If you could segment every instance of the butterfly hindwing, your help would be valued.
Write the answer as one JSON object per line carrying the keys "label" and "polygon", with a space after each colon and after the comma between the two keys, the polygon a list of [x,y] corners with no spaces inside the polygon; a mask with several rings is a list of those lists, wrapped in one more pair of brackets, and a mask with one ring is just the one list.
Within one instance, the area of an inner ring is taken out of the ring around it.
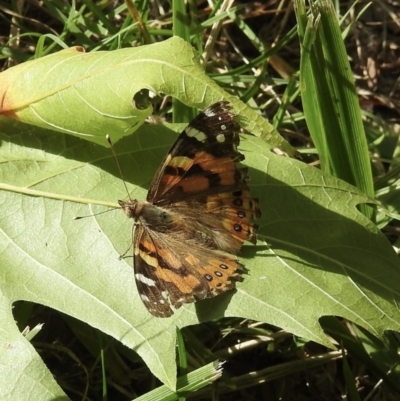
{"label": "butterfly hindwing", "polygon": [[[166,232],[162,233],[149,230],[144,226],[139,226],[135,233],[135,253],[134,258],[136,283],[141,299],[151,314],[157,317],[170,317],[173,313],[172,304],[176,310],[184,303],[188,303],[218,295],[234,287],[234,280],[240,279],[239,271],[241,266],[237,261],[236,257],[228,253],[215,249],[209,249],[193,241],[189,232],[179,231],[172,233]],[[190,247],[181,246],[185,243],[191,242]]]}
{"label": "butterfly hindwing", "polygon": [[186,221],[188,226],[198,225],[198,232],[207,232],[208,236],[213,238],[215,247],[230,253],[237,254],[245,240],[253,243],[257,242],[255,233],[257,226],[251,222],[260,217],[260,211],[257,200],[250,197],[249,189],[244,189],[233,192],[224,192],[179,202],[168,206],[168,210],[180,215]]}

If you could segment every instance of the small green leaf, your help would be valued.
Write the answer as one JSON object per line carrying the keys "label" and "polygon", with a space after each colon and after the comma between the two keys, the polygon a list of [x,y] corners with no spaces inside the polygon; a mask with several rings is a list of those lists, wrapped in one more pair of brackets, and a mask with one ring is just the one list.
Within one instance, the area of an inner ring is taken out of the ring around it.
{"label": "small green leaf", "polygon": [[111,135],[114,142],[138,129],[144,121],[152,112],[151,108],[135,107],[134,97],[141,91],[146,90],[155,93],[162,93],[170,95],[189,106],[203,108],[221,99],[230,100],[236,113],[240,112],[243,118],[242,126],[255,135],[262,136],[273,147],[279,147],[291,154],[295,153],[291,147],[263,117],[226,92],[215,82],[206,75],[200,63],[200,56],[190,45],[180,38],[174,37],[163,42],[139,47],[122,49],[114,51],[85,53],[78,47],[69,49],[38,59],[18,65],[0,73],[0,83],[2,103],[0,114],[36,126],[77,136],[106,146],[105,134]]}

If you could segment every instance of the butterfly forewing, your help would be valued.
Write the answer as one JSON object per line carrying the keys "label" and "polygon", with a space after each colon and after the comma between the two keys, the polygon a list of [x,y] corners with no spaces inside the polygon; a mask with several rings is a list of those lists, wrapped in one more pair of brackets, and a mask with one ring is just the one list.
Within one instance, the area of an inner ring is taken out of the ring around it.
{"label": "butterfly forewing", "polygon": [[150,313],[158,317],[167,317],[173,314],[171,305],[178,309],[182,304],[218,295],[234,287],[234,281],[240,279],[241,266],[236,257],[244,241],[256,242],[256,225],[252,222],[261,215],[257,200],[251,198],[247,183],[248,177],[246,168],[238,168],[236,163],[245,158],[237,149],[239,142],[239,126],[228,102],[218,102],[199,114],[183,131],[165,158],[151,183],[146,202],[130,201],[120,203],[127,216],[135,219],[137,225],[134,242],[134,260],[135,276],[139,295]]}
{"label": "butterfly forewing", "polygon": [[237,151],[237,147],[239,143],[239,124],[234,120],[235,115],[230,112],[229,102],[217,102],[201,113],[186,127],[172,147],[157,172],[151,184],[147,198],[148,201],[161,206],[182,199],[202,193],[221,192],[225,186],[227,190],[241,187],[247,177],[246,169],[241,170],[236,167],[235,163],[244,159],[243,155]]}

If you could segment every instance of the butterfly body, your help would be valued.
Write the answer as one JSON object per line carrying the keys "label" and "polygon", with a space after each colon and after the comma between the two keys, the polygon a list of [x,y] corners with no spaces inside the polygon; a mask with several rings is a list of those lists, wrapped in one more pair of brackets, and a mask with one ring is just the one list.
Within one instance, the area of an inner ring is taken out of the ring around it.
{"label": "butterfly body", "polygon": [[156,317],[167,317],[173,314],[172,305],[177,309],[183,304],[218,295],[234,287],[234,281],[240,279],[241,266],[236,257],[244,241],[256,242],[255,225],[251,222],[261,215],[257,200],[251,198],[247,183],[247,168],[237,168],[236,163],[245,157],[236,150],[239,143],[239,127],[227,102],[218,102],[197,116],[181,134],[167,155],[152,181],[146,201],[131,200],[118,202],[128,217],[136,221],[134,240],[134,258],[135,276],[139,294],[146,307]]}
{"label": "butterfly body", "polygon": [[137,200],[133,200],[128,202],[118,201],[125,213],[128,218],[132,218],[141,225],[145,225],[149,229],[157,231],[164,232],[171,230],[172,226],[176,220],[176,216],[172,216],[172,214],[165,209],[152,204],[148,202],[141,202]]}

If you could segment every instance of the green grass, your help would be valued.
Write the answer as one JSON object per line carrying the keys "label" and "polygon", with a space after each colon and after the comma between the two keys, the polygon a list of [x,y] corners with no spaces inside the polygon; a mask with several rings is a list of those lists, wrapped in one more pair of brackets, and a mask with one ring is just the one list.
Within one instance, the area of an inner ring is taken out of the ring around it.
{"label": "green grass", "polygon": [[[148,2],[43,1],[41,8],[26,4],[21,11],[17,2],[2,5],[2,115],[0,119],[0,189],[2,244],[0,248],[2,325],[0,363],[0,398],[6,400],[112,400],[235,399],[341,399],[358,400],[379,395],[383,399],[396,399],[400,393],[398,363],[399,297],[398,224],[398,139],[391,122],[390,95],[384,97],[369,84],[370,103],[379,100],[388,107],[378,116],[360,107],[360,89],[371,82],[353,78],[362,70],[354,46],[357,29],[372,29],[363,15],[363,7],[350,3],[335,11],[325,0],[311,9],[297,1],[294,10],[251,9],[251,3],[220,10],[225,2],[217,1],[214,10],[191,1],[186,10],[179,1],[169,4]],[[252,193],[259,198],[262,211],[258,246],[244,246],[240,257],[248,272],[234,292],[179,309],[171,319],[155,319],[144,309],[136,294],[131,259],[117,260],[130,243],[132,227],[119,210],[76,221],[73,217],[100,213],[127,197],[111,152],[106,146],[105,134],[111,135],[131,195],[144,200],[150,179],[177,134],[163,125],[141,125],[149,115],[175,123],[170,126],[177,132],[201,109],[222,98],[230,101],[244,128],[255,136],[243,135],[240,148],[250,172]],[[269,150],[277,147],[294,158],[279,156]]]}

